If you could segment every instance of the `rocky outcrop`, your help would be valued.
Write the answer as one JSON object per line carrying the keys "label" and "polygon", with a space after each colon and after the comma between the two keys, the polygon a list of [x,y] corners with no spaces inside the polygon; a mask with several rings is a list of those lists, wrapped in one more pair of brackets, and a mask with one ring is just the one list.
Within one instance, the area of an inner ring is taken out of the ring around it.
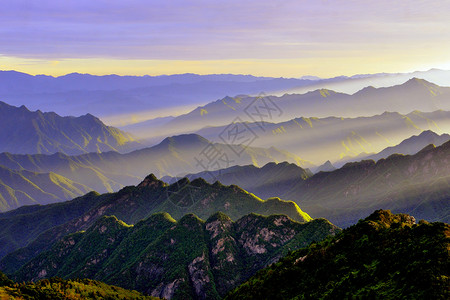
{"label": "rocky outcrop", "polygon": [[205,222],[192,214],[186,215],[177,222],[166,213],[158,213],[132,226],[128,225],[114,217],[102,217],[93,223],[86,231],[68,235],[57,242],[50,248],[23,266],[15,275],[15,279],[22,281],[34,280],[56,276],[66,278],[79,278],[87,277],[126,288],[140,291],[150,295],[167,299],[220,299],[229,291],[253,275],[260,269],[278,260],[281,254],[295,248],[296,241],[310,242],[338,232],[338,228],[325,220],[315,220],[305,223],[299,223],[283,215],[264,216],[253,214],[247,215],[235,222],[224,213],[216,213]]}

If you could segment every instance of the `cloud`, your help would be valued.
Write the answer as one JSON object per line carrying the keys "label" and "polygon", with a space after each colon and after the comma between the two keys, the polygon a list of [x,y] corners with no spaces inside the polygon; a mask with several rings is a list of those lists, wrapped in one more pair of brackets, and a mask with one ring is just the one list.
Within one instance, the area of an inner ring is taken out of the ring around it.
{"label": "cloud", "polygon": [[0,14],[0,54],[9,56],[50,59],[78,58],[155,59],[259,59],[298,58],[333,52],[337,53],[349,51],[380,51],[403,47],[420,47],[450,39],[450,28],[448,20],[449,3],[444,1],[324,1],[175,1],[168,0],[148,1],[89,0],[67,1],[37,1],[7,0],[2,2]]}

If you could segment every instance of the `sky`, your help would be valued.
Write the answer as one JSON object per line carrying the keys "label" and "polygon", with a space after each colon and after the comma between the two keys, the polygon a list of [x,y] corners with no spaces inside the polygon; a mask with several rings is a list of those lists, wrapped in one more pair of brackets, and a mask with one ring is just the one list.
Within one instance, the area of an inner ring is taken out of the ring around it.
{"label": "sky", "polygon": [[208,74],[226,73],[281,77],[300,77],[306,75],[325,77],[384,72],[408,72],[433,68],[450,69],[450,1],[388,0],[367,1],[315,0],[225,1],[187,0],[183,1],[161,0],[60,0],[2,0],[0,12],[0,69],[20,71],[33,74],[61,75],[74,72],[95,74],[152,75],[189,73]]}

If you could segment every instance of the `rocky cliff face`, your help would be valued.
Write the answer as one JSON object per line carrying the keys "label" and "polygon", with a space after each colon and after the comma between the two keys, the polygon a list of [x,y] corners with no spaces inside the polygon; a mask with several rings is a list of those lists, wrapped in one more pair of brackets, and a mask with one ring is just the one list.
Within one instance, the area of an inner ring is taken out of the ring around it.
{"label": "rocky cliff face", "polygon": [[431,223],[422,220],[416,224],[415,218],[406,214],[394,214],[385,210],[378,210],[365,219],[346,229],[334,237],[330,237],[319,243],[313,243],[308,247],[294,251],[266,269],[259,271],[256,275],[227,295],[226,299],[346,299],[350,298],[373,299],[447,299],[449,295],[448,283],[450,264],[448,250],[450,246],[450,224],[437,222]]}
{"label": "rocky cliff face", "polygon": [[132,226],[126,224],[114,217],[102,217],[84,232],[69,234],[54,244],[49,250],[42,253],[21,268],[13,277],[18,280],[37,280],[54,276],[66,278],[87,277],[146,293],[153,296],[169,299],[219,299],[260,269],[277,260],[289,251],[307,245],[312,242],[341,231],[323,218],[302,224],[297,222],[284,215],[274,215],[267,217],[254,214],[247,215],[234,222],[224,213],[216,213],[205,222],[191,213],[176,221],[166,213],[158,213]]}

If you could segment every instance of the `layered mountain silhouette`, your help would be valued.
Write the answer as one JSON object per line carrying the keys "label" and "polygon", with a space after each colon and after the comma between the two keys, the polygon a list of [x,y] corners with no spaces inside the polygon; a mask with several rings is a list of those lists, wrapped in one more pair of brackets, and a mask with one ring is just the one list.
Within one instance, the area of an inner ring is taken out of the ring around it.
{"label": "layered mountain silhouette", "polygon": [[227,295],[226,299],[343,299],[356,297],[363,299],[392,299],[400,297],[407,299],[448,299],[448,278],[450,267],[448,254],[450,225],[442,223],[415,222],[414,217],[404,214],[394,215],[388,211],[377,211],[336,236],[319,243],[314,243],[306,248],[295,251],[256,275]]}
{"label": "layered mountain silhouette", "polygon": [[[273,145],[291,152],[316,165],[322,165],[326,160],[330,160],[333,164],[337,162],[336,166],[342,166],[345,162],[368,156],[372,153],[377,153],[388,147],[394,146],[413,135],[417,135],[424,131],[431,130],[442,134],[450,124],[450,111],[436,111],[429,113],[416,111],[406,114],[400,114],[396,112],[385,112],[381,114],[368,117],[346,118],[331,117],[321,118],[296,118],[286,122],[276,123],[264,123],[263,127],[260,123],[239,123],[241,128],[250,128],[258,137],[251,146],[266,147]],[[196,133],[213,141],[220,142],[222,137],[221,133],[226,130],[226,126],[204,128]]]}
{"label": "layered mountain silhouette", "polygon": [[187,106],[196,106],[221,97],[227,94],[235,95],[242,94],[257,94],[263,90],[270,92],[300,87],[312,84],[317,81],[296,79],[263,77],[257,77],[249,75],[234,75],[230,74],[208,75],[186,74],[163,76],[121,76],[113,75],[99,76],[75,73],[57,77],[39,75],[35,76],[13,71],[0,71],[0,96],[4,101],[17,105],[23,104],[34,109],[52,110],[64,115],[78,115],[85,114],[87,106],[90,113],[103,118],[126,114],[139,114],[143,112],[151,112],[157,109],[177,108]]}
{"label": "layered mountain silhouette", "polygon": [[311,242],[340,232],[340,230],[327,221],[322,219],[303,224],[296,222],[284,215],[273,215],[268,217],[252,214],[244,216],[234,222],[224,213],[216,213],[204,221],[191,213],[176,221],[166,212],[150,216],[131,227],[115,217],[102,217],[97,220],[85,231],[67,235],[53,244],[51,248],[23,266],[13,277],[18,280],[35,280],[55,276],[66,278],[91,278],[167,299],[219,299],[258,270],[277,260],[291,250],[306,246]]}
{"label": "layered mountain silhouette", "polygon": [[[304,169],[294,164],[286,162],[277,163],[271,162],[261,167],[257,167],[253,165],[240,166],[236,166],[211,172],[207,171],[183,176],[192,180],[199,178],[203,178],[210,183],[214,183],[215,181],[219,181],[223,184],[228,185],[237,184],[244,189],[264,199],[272,197],[278,197],[290,190],[299,182],[305,180],[313,175],[308,169]],[[170,183],[177,182],[181,178],[167,176],[160,179]]]}
{"label": "layered mountain silhouette", "polygon": [[38,204],[46,204],[74,198],[87,193],[91,189],[84,185],[72,181],[60,175],[53,173],[39,173],[22,170],[13,170],[0,166],[0,211],[5,211],[25,205]]}
{"label": "layered mountain silhouette", "polygon": [[[55,111],[61,115],[81,115],[86,113],[86,106],[92,114],[102,118],[109,117],[112,121],[114,116],[126,114],[135,114],[162,108],[201,105],[220,98],[224,95],[256,95],[262,92],[269,94],[300,93],[320,89],[332,89],[348,93],[353,93],[368,85],[379,86],[391,86],[395,84],[400,84],[415,76],[443,85],[448,85],[448,71],[437,70],[402,74],[382,74],[358,75],[351,77],[340,76],[335,78],[323,79],[306,77],[301,79],[283,78],[258,77],[247,75],[233,75],[229,74],[209,75],[184,74],[165,76],[121,76],[113,75],[99,76],[75,73],[57,77],[41,75],[32,76],[27,74],[13,71],[0,71],[0,98],[4,101],[19,106],[23,104],[35,110]],[[124,121],[133,121],[131,117]]]}
{"label": "layered mountain silhouette", "polygon": [[324,89],[317,90],[303,94],[286,94],[282,96],[268,96],[262,95],[255,97],[244,96],[240,97],[227,97],[199,107],[188,113],[177,117],[166,124],[165,128],[197,130],[207,126],[225,126],[237,119],[246,122],[279,122],[301,117],[315,117],[324,118],[332,116],[349,117],[369,116],[389,111],[393,111],[403,114],[409,113],[413,110],[428,112],[439,110],[450,110],[450,88],[439,86],[422,79],[414,78],[400,85],[382,88],[367,87],[351,95]]}
{"label": "layered mountain silhouette", "polygon": [[439,146],[446,142],[450,140],[450,134],[445,134],[439,135],[434,132],[429,130],[423,132],[416,136],[413,136],[403,141],[399,144],[395,146],[387,148],[376,154],[368,156],[364,159],[372,159],[377,161],[382,158],[386,158],[391,155],[396,153],[407,154],[414,154],[418,152],[426,146],[432,144],[436,146]]}
{"label": "layered mountain silhouette", "polygon": [[0,101],[0,152],[8,152],[18,154],[52,154],[58,152],[69,154],[79,154],[91,152],[120,151],[127,151],[138,148],[139,144],[128,134],[116,128],[107,126],[98,119],[92,115],[88,114],[78,117],[62,117],[53,112],[45,113],[38,110],[33,112],[28,110],[25,106],[15,107]]}
{"label": "layered mountain silhouette", "polygon": [[372,160],[364,160],[359,162],[349,163],[335,171],[318,173],[304,181],[299,181],[294,188],[279,197],[293,200],[314,217],[324,217],[341,227],[351,226],[361,218],[377,208],[390,209],[395,212],[402,212],[410,214],[418,218],[433,221],[450,222],[450,214],[448,203],[450,196],[450,171],[448,167],[450,159],[450,140],[439,147],[429,145],[416,154],[412,155],[394,154],[385,159],[381,159],[376,162]]}
{"label": "layered mountain silhouette", "polygon": [[[428,145],[414,155],[392,154],[387,159],[373,160],[364,160],[357,162],[348,163],[339,169],[313,174],[309,171],[290,163],[282,163],[278,164],[270,163],[261,168],[250,166],[234,167],[214,172],[204,172],[186,175],[190,178],[202,177],[211,182],[218,180],[227,184],[238,184],[248,191],[260,197],[278,197],[295,201],[301,207],[313,217],[324,217],[340,227],[350,226],[366,215],[377,208],[390,209],[396,212],[406,212],[420,218],[428,220],[450,222],[450,212],[447,204],[450,198],[450,171],[448,164],[450,157],[450,140],[440,146]],[[421,137],[431,135],[425,131]],[[169,182],[177,179],[166,177]],[[409,144],[407,139],[404,144]],[[410,139],[415,140],[415,136]]]}
{"label": "layered mountain silhouette", "polygon": [[307,222],[311,220],[310,216],[304,212],[292,201],[284,201],[277,198],[271,198],[264,201],[235,185],[225,186],[217,182],[211,185],[202,179],[196,179],[191,182],[185,178],[170,185],[158,180],[153,174],[148,176],[137,186],[129,186],[116,193],[100,194],[92,192],[68,202],[39,206],[26,206],[0,215],[0,257],[21,247],[27,246],[12,254],[1,263],[0,270],[11,271],[46,249],[50,244],[66,234],[88,229],[100,216],[113,215],[129,224],[133,224],[157,212],[166,212],[177,219],[188,213],[193,213],[205,220],[217,211],[222,211],[234,220],[250,213],[257,213],[265,215],[278,214],[284,214],[298,222]]}
{"label": "layered mountain silhouette", "polygon": [[330,172],[335,170],[337,169],[329,160],[325,162],[325,163],[318,167],[313,170],[315,173],[324,172]]}
{"label": "layered mountain silhouette", "polygon": [[[54,197],[32,193],[36,197],[23,195],[26,203],[20,201],[13,197],[8,201],[3,201],[3,211],[25,204],[35,203],[46,203],[67,200],[74,194],[82,195],[85,191],[78,187],[83,186],[99,192],[111,192],[116,191],[125,186],[139,183],[146,175],[153,172],[159,177],[204,170],[208,168],[213,170],[227,167],[238,164],[243,165],[253,164],[262,165],[272,161],[280,162],[289,161],[301,165],[307,163],[298,157],[287,152],[273,147],[268,149],[212,143],[198,135],[191,134],[167,138],[158,145],[124,154],[114,152],[92,153],[75,156],[70,156],[60,153],[49,155],[22,155],[6,153],[0,153],[0,164],[12,172],[23,170],[40,173],[53,173],[61,176],[66,179],[72,193],[65,196],[61,196],[64,191],[60,190]],[[0,175],[0,180],[10,187],[9,193],[17,193],[22,195],[19,185],[8,185]],[[34,183],[43,191],[53,194],[44,183],[40,184]],[[6,191],[2,193],[4,199],[8,198]]]}

